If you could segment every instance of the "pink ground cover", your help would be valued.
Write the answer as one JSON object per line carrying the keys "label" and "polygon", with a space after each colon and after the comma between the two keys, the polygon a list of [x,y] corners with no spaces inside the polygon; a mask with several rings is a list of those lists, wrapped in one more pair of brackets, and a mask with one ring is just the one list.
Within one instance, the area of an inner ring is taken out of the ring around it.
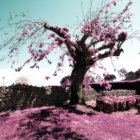
{"label": "pink ground cover", "polygon": [[116,112],[111,114],[107,114],[100,112],[94,110],[81,105],[75,106],[67,106],[55,107],[55,106],[36,108],[27,109],[20,111],[20,110],[9,112],[4,112],[0,113],[0,140],[140,140],[140,114],[131,113],[127,114],[122,112]]}

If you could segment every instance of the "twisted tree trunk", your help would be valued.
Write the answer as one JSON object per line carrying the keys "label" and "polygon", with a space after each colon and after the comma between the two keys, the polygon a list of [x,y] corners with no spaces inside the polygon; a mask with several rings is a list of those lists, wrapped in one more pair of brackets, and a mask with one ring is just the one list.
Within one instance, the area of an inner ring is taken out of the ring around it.
{"label": "twisted tree trunk", "polygon": [[71,86],[70,90],[71,89],[70,104],[72,105],[79,104],[83,104],[84,102],[82,95],[82,89],[83,89],[82,87],[84,78],[86,73],[88,69],[85,65],[83,65],[80,63],[76,63],[74,66],[74,68],[71,75],[71,79],[72,81]]}

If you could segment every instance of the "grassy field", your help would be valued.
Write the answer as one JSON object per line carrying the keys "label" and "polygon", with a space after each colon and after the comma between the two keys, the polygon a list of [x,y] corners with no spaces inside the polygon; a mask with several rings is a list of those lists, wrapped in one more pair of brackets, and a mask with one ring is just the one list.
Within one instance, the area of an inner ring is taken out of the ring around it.
{"label": "grassy field", "polygon": [[[102,112],[98,112],[92,108],[86,106],[80,105],[76,105],[74,106],[62,106],[58,107],[54,106],[50,106],[46,107],[46,106],[38,108],[33,108],[22,110],[3,112],[0,113],[0,140],[140,140],[140,115],[136,109],[132,109],[128,111],[122,112],[115,112],[110,114],[106,114]],[[95,102],[91,101],[86,103],[90,105],[95,106]]]}

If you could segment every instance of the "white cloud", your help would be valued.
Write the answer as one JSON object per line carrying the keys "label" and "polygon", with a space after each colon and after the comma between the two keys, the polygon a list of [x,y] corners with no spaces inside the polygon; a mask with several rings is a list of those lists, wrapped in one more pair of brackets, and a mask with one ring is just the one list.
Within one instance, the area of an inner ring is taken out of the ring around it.
{"label": "white cloud", "polygon": [[[60,72],[58,76],[54,77],[52,77],[52,75],[54,71],[51,70],[53,69],[30,69],[25,67],[24,69],[19,72],[16,72],[12,69],[0,69],[0,85],[3,85],[3,78],[1,77],[5,77],[4,81],[4,85],[8,86],[9,85],[13,84],[18,77],[23,76],[29,79],[29,84],[32,85],[42,86],[53,85],[59,85],[61,78],[67,75],[69,75],[70,71],[65,71],[64,73]],[[50,80],[46,80],[45,77],[47,76],[51,76],[52,78]]]}

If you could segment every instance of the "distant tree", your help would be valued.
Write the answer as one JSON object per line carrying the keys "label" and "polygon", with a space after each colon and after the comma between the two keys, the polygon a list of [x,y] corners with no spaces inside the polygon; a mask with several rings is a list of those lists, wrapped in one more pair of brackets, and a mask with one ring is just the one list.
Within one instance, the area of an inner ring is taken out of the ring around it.
{"label": "distant tree", "polygon": [[68,86],[71,85],[71,76],[66,76],[62,78],[60,82],[60,84],[64,86]]}
{"label": "distant tree", "polygon": [[[30,68],[39,68],[38,62],[39,62],[45,59],[47,60],[48,64],[51,64],[52,62],[48,56],[56,49],[60,49],[62,53],[58,53],[60,54],[59,60],[57,65],[57,69],[54,73],[55,77],[64,65],[64,59],[68,60],[73,68],[70,78],[71,82],[71,91],[70,104],[76,104],[81,103],[83,99],[80,95],[82,91],[82,87],[84,78],[88,70],[96,65],[98,61],[114,56],[118,57],[123,52],[122,45],[126,40],[130,38],[130,36],[128,37],[127,29],[130,29],[131,24],[128,24],[132,21],[130,19],[132,15],[129,11],[129,6],[133,3],[129,0],[127,4],[123,10],[119,12],[112,12],[110,8],[114,8],[118,4],[119,0],[114,0],[106,4],[97,10],[90,9],[86,17],[81,22],[78,27],[75,27],[76,31],[72,36],[69,31],[68,26],[63,28],[56,26],[51,26],[48,22],[44,21],[35,22],[27,19],[17,22],[12,22],[10,18],[10,24],[7,26],[14,26],[15,28],[14,32],[11,33],[12,37],[9,39],[10,33],[8,33],[8,39],[4,41],[3,48],[7,47],[10,49],[9,56],[12,60],[15,58],[20,50],[21,46],[27,47],[31,56],[30,58],[26,60],[24,64],[15,71],[19,71],[28,63],[32,61],[35,63]],[[23,13],[23,18],[27,18]],[[7,31],[9,27],[5,26]],[[48,75],[45,79],[49,79]],[[16,62],[13,60],[13,64]]]}
{"label": "distant tree", "polygon": [[125,80],[135,80],[140,78],[140,69],[136,70],[138,71],[133,72],[131,71],[125,74]]}
{"label": "distant tree", "polygon": [[118,73],[121,78],[124,79],[126,78],[126,74],[128,73],[126,69],[125,68],[121,68],[123,69],[118,70]]}
{"label": "distant tree", "polygon": [[117,77],[113,74],[108,74],[104,76],[104,80],[111,81],[115,80],[116,78]]}
{"label": "distant tree", "polygon": [[16,84],[29,85],[29,81],[26,77],[20,76],[22,77],[17,78],[15,82],[15,84]]}
{"label": "distant tree", "polygon": [[139,77],[140,75],[140,70],[139,68],[136,72]]}

